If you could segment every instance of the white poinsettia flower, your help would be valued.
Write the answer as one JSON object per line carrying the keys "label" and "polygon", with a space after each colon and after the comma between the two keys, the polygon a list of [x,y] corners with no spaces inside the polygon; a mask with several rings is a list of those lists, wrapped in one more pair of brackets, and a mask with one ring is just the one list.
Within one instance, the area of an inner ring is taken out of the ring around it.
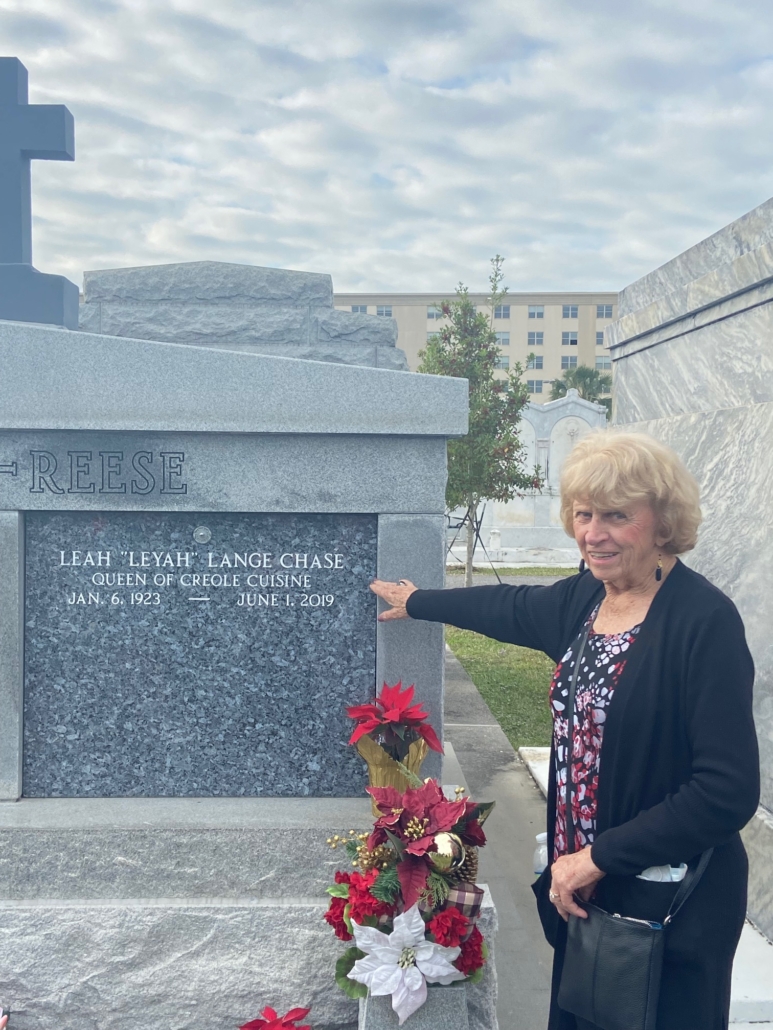
{"label": "white poinsettia flower", "polygon": [[385,934],[375,928],[352,923],[356,946],[366,954],[364,958],[357,960],[348,976],[367,986],[372,995],[391,995],[393,1008],[401,1026],[409,1016],[425,1003],[427,995],[427,982],[447,985],[466,976],[452,965],[462,950],[458,947],[445,947],[425,939],[425,923],[416,904],[411,909],[397,916],[391,934]]}

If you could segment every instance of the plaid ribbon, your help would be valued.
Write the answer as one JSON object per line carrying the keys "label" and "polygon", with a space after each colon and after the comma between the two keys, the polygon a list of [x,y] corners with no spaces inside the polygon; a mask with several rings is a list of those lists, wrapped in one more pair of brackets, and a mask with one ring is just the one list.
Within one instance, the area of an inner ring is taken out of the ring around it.
{"label": "plaid ribbon", "polygon": [[463,882],[451,888],[445,907],[455,907],[470,920],[469,929],[463,940],[467,939],[471,934],[480,914],[484,893],[483,889],[470,882]]}

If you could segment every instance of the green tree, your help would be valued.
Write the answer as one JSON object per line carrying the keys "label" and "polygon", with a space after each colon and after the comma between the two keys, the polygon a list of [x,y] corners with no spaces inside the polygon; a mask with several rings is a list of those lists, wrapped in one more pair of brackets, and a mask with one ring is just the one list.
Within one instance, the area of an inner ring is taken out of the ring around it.
{"label": "green tree", "polygon": [[610,373],[605,373],[587,366],[580,365],[575,368],[565,370],[560,379],[553,380],[551,391],[551,400],[556,400],[564,397],[569,389],[576,389],[580,397],[589,401],[604,405],[609,413],[611,409],[611,398],[605,395],[610,394],[612,387],[612,377]]}
{"label": "green tree", "polygon": [[429,341],[421,356],[420,372],[466,378],[469,382],[469,431],[466,436],[448,443],[448,480],[446,490],[446,505],[451,510],[463,508],[467,527],[466,584],[471,586],[475,537],[479,528],[478,509],[483,500],[507,501],[526,490],[541,487],[540,469],[526,471],[523,462],[523,446],[518,435],[518,425],[528,398],[527,388],[521,379],[523,367],[517,363],[511,367],[506,380],[494,378],[500,352],[493,326],[494,309],[508,292],[502,288],[502,259],[498,254],[492,261],[488,315],[476,311],[465,286],[459,283],[454,301],[443,301],[440,307],[448,322]]}

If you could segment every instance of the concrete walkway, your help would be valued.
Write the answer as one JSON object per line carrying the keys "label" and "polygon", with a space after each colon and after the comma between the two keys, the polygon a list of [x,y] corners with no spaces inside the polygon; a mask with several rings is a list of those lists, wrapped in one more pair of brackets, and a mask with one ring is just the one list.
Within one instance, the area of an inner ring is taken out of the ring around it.
{"label": "concrete walkway", "polygon": [[530,886],[534,879],[532,863],[536,834],[545,830],[545,805],[542,795],[461,664],[447,648],[446,657],[445,732],[472,796],[477,800],[496,800],[496,807],[485,826],[489,844],[481,850],[480,881],[488,883],[499,914],[500,927],[497,939],[498,1015],[501,1030],[546,1030],[552,951],[544,939]]}

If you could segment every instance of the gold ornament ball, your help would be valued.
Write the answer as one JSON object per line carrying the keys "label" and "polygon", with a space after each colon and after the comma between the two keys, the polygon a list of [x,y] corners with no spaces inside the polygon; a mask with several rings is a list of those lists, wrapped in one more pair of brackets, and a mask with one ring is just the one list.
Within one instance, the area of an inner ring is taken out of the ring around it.
{"label": "gold ornament ball", "polygon": [[442,832],[435,835],[434,840],[437,851],[427,853],[427,857],[438,872],[449,872],[458,868],[465,861],[465,853],[463,843],[457,835],[447,832]]}

